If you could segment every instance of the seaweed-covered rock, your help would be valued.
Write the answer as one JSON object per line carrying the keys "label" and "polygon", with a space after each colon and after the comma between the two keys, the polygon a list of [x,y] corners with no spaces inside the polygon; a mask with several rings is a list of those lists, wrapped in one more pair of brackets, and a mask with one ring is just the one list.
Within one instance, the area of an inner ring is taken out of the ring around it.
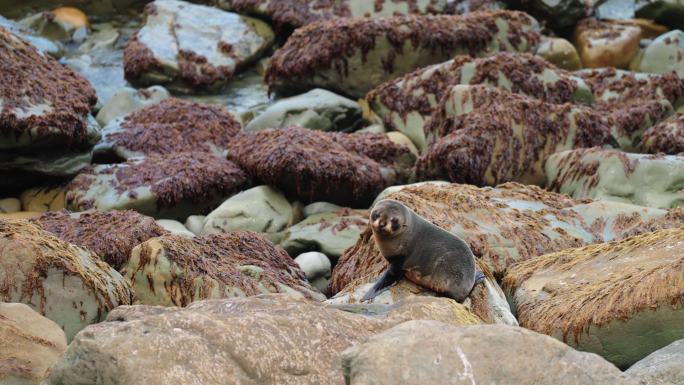
{"label": "seaweed-covered rock", "polygon": [[459,84],[484,85],[495,87],[536,98],[551,103],[562,103],[574,101],[591,104],[593,97],[591,90],[583,80],[557,68],[540,58],[527,54],[518,54],[503,52],[484,58],[473,58],[466,56],[459,56],[449,61],[422,69],[380,85],[366,95],[366,99],[374,113],[381,118],[386,127],[403,132],[412,140],[421,151],[426,149],[424,127],[433,110],[452,87]]}
{"label": "seaweed-covered rock", "polygon": [[680,78],[684,78],[684,33],[680,30],[673,30],[658,37],[647,46],[640,61],[639,70],[643,72],[662,74],[666,74],[675,71]]}
{"label": "seaweed-covered rock", "polygon": [[322,295],[310,286],[303,273],[288,254],[256,233],[244,231],[236,231],[227,233],[189,238],[177,235],[167,235],[149,240],[134,248],[124,271],[125,276],[131,281],[135,292],[135,302],[143,304],[169,306],[185,306],[196,300],[248,296],[272,292],[286,293],[294,296],[321,299]]}
{"label": "seaweed-covered rock", "polygon": [[587,68],[600,68],[604,67],[627,68],[629,64],[636,55],[639,48],[639,44],[641,37],[641,29],[637,26],[614,23],[592,19],[584,19],[577,24],[575,28],[574,37],[582,63]]}
{"label": "seaweed-covered rock", "polygon": [[6,12],[0,11],[0,26],[10,32],[33,45],[36,49],[57,59],[61,57],[63,53],[63,48],[61,44],[39,36],[35,36],[34,32],[19,23],[9,19],[5,18]]}
{"label": "seaweed-covered rock", "polygon": [[325,131],[354,131],[359,128],[362,123],[362,114],[360,106],[354,101],[322,89],[314,89],[304,94],[280,100],[262,112],[245,126],[245,131],[257,131],[269,128],[276,128],[294,125]]}
{"label": "seaweed-covered rock", "polygon": [[181,152],[208,152],[220,156],[224,156],[229,143],[241,128],[240,123],[229,113],[217,106],[205,105],[174,98],[170,98],[115,120],[104,128],[102,141],[95,148],[95,156],[111,157],[112,153],[121,158],[126,159],[154,154],[169,154]]}
{"label": "seaweed-covered rock", "polygon": [[576,199],[594,199],[609,200],[659,208],[684,207],[684,192],[680,192],[680,184],[684,176],[684,157],[678,156],[652,155],[624,153],[618,150],[592,148],[590,149],[579,149],[557,153],[549,157],[545,165],[548,189],[569,195]]}
{"label": "seaweed-covered rock", "polygon": [[191,214],[207,213],[229,197],[249,186],[249,181],[245,172],[234,163],[217,157],[209,153],[200,152],[190,153],[186,152],[163,155],[152,155],[145,158],[133,158],[121,164],[115,164],[91,166],[79,173],[67,187],[67,208],[74,211],[82,211],[90,209],[105,211],[113,209],[131,209],[152,217],[184,220]]}
{"label": "seaweed-covered rock", "polygon": [[[425,183],[404,187],[388,194],[381,194],[384,198],[398,200],[432,223],[457,235],[468,244],[476,257],[497,277],[501,277],[508,266],[542,254],[599,242],[605,242],[663,228],[680,227],[684,222],[684,212],[677,210],[669,211],[615,202],[579,202],[564,195],[546,191],[538,187],[509,183],[493,188],[479,188],[469,185]],[[370,229],[366,229],[356,244],[345,252],[333,271],[331,286],[333,295],[343,290],[352,291],[359,285],[375,279],[386,269],[387,263],[376,246]]]}
{"label": "seaweed-covered rock", "polygon": [[140,85],[162,84],[172,89],[183,92],[194,90],[217,90],[233,78],[235,72],[259,58],[272,44],[274,37],[273,32],[267,24],[259,20],[219,10],[215,8],[174,0],[157,0],[145,6],[145,22],[141,29],[137,31],[126,47],[124,53],[124,67],[126,79],[132,83]]}
{"label": "seaweed-covered rock", "polygon": [[543,37],[539,44],[536,54],[545,60],[561,69],[572,71],[580,69],[582,64],[580,60],[579,55],[575,47],[568,40],[561,38],[547,37]]}
{"label": "seaweed-covered rock", "polygon": [[120,274],[89,251],[62,241],[35,225],[22,220],[0,219],[0,300],[7,302],[17,302],[24,303],[56,323],[64,330],[69,341],[80,330],[90,324],[102,321],[110,310],[120,305],[131,304],[131,293],[129,284]]}
{"label": "seaweed-covered rock", "polygon": [[524,52],[533,50],[539,39],[536,21],[524,13],[505,11],[479,12],[467,15],[410,16],[375,19],[345,19],[315,23],[297,30],[271,59],[265,77],[270,89],[288,93],[307,90],[315,87],[328,88],[355,98],[360,98],[377,85],[422,67],[442,62],[460,54],[468,54],[472,56],[485,56],[501,51],[519,51]]}
{"label": "seaweed-covered rock", "polygon": [[136,89],[129,87],[123,87],[112,94],[103,105],[96,117],[99,124],[104,127],[114,119],[122,117],[151,105],[156,104],[170,97],[170,93],[164,88],[160,86],[152,86],[144,89]]}
{"label": "seaweed-covered rock", "polygon": [[522,328],[500,325],[478,325],[466,327],[458,327],[439,322],[426,320],[406,322],[371,338],[368,342],[351,347],[343,353],[342,364],[347,385],[378,385],[407,383],[407,378],[416,379],[417,383],[428,385],[447,384],[516,384],[561,385],[591,384],[600,385],[625,385],[625,377],[617,368],[594,354],[579,352],[551,338]]}
{"label": "seaweed-covered rock", "polygon": [[637,147],[639,151],[652,154],[662,153],[669,154],[677,154],[684,153],[684,113],[675,113],[674,115],[666,119],[646,130],[642,136]]}
{"label": "seaweed-covered rock", "polygon": [[684,339],[674,342],[650,354],[630,367],[625,373],[635,379],[642,385],[675,385],[684,383],[684,365],[681,364],[684,362]]}
{"label": "seaweed-covered rock", "polygon": [[684,83],[673,73],[664,75],[636,73],[608,68],[603,69],[580,71],[575,73],[583,78],[591,85],[595,98],[594,108],[610,119],[614,136],[621,148],[627,151],[634,151],[640,137],[648,128],[671,115],[674,108],[678,108],[684,101]]}
{"label": "seaweed-covered rock", "polygon": [[[432,319],[456,325],[471,325],[480,322],[460,304],[445,298],[418,298],[393,306],[371,307],[361,305],[341,310],[318,303],[281,295],[264,295],[255,297],[201,301],[184,308],[165,308],[146,306],[121,307],[110,315],[109,321],[92,326],[82,332],[70,346],[64,359],[53,370],[46,384],[55,385],[98,382],[102,385],[137,385],[196,384],[213,385],[225,384],[227,379],[236,384],[251,384],[257,380],[262,385],[344,384],[340,355],[346,348],[365,341],[374,334],[405,321],[415,319]],[[151,365],[144,357],[148,357],[155,362]],[[362,314],[367,308],[372,314]]]}
{"label": "seaweed-covered rock", "polygon": [[334,260],[338,259],[346,249],[354,245],[367,225],[367,212],[358,210],[342,209],[337,211],[312,215],[287,229],[280,244],[290,255],[297,255],[306,251],[320,251]]}
{"label": "seaweed-covered rock", "polygon": [[129,210],[121,211],[89,211],[73,213],[62,211],[46,213],[30,221],[63,241],[91,250],[102,260],[117,270],[121,269],[128,260],[132,249],[139,244],[149,239],[167,234],[166,230],[156,224],[154,219]]}
{"label": "seaweed-covered rock", "polygon": [[457,85],[448,91],[434,112],[425,129],[429,147],[416,164],[416,174],[419,180],[445,179],[453,182],[480,185],[496,185],[503,182],[514,181],[529,184],[543,185],[545,181],[544,162],[548,156],[556,152],[574,148],[600,146],[611,142],[611,129],[601,115],[589,108],[570,104],[553,104],[498,89],[481,86]]}
{"label": "seaweed-covered rock", "polygon": [[63,330],[55,323],[37,313],[26,305],[18,303],[0,303],[0,341],[2,341],[2,349],[0,353],[0,380],[3,384],[20,385],[37,385],[49,375],[52,368],[67,350],[67,341]]}
{"label": "seaweed-covered rock", "polygon": [[635,236],[619,241],[566,250],[541,256],[510,267],[503,280],[504,288],[511,294],[521,326],[558,338],[579,350],[597,353],[621,368],[625,369],[642,358],[674,341],[684,337],[684,325],[681,321],[684,313],[684,254],[680,246],[684,240],[684,229],[674,228]]}
{"label": "seaweed-covered rock", "polygon": [[306,202],[323,201],[354,206],[367,206],[380,191],[390,185],[403,183],[407,178],[415,158],[407,147],[395,144],[382,134],[324,132],[293,126],[280,129],[271,129],[240,135],[232,143],[227,157],[234,161],[254,177],[269,185],[276,187],[290,197]]}

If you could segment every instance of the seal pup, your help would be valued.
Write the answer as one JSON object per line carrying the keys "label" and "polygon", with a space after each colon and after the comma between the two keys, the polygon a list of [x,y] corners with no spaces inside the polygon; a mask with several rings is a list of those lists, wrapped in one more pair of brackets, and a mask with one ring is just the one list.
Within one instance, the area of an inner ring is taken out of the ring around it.
{"label": "seal pup", "polygon": [[361,301],[366,301],[372,299],[389,286],[404,277],[415,283],[452,298],[459,302],[463,302],[468,297],[475,285],[485,279],[484,273],[476,270],[474,257],[468,245],[459,237],[429,222],[401,203],[394,200],[382,200],[373,207],[370,216],[370,222],[375,241],[383,256],[389,263],[389,268],[363,297]]}

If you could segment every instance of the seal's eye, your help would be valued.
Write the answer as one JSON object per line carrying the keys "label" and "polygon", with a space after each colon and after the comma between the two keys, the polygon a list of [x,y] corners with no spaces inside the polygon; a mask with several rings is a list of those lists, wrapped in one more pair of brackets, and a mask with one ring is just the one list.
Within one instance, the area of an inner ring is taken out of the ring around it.
{"label": "seal's eye", "polygon": [[374,222],[376,220],[380,217],[380,215],[377,211],[372,213],[371,218]]}
{"label": "seal's eye", "polygon": [[393,231],[394,231],[398,230],[400,226],[397,218],[392,218],[391,221],[391,226]]}

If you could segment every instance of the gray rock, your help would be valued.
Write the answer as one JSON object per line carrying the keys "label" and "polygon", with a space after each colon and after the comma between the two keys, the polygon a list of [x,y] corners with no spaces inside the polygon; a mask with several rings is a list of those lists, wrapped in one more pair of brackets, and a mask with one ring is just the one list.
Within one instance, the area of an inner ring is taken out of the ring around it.
{"label": "gray rock", "polygon": [[132,112],[137,111],[147,106],[155,104],[171,96],[169,92],[164,88],[160,86],[154,86],[144,89],[135,89],[127,87],[117,90],[100,109],[96,117],[101,126],[105,126],[114,119],[125,116]]}
{"label": "gray rock", "polygon": [[168,230],[171,234],[185,237],[192,238],[196,235],[190,231],[181,223],[175,220],[163,219],[159,219],[155,221],[157,224],[166,230]]}
{"label": "gray rock", "polygon": [[10,20],[0,15],[0,27],[4,28],[25,40],[42,52],[50,55],[55,58],[61,57],[63,53],[63,49],[62,45],[45,38],[33,35],[33,31],[12,20]]}
{"label": "gray rock", "polygon": [[684,384],[684,340],[678,340],[654,352],[630,367],[625,373],[638,381],[642,385],[679,385]]}
{"label": "gray rock", "polygon": [[320,214],[328,213],[342,209],[342,207],[331,203],[325,202],[316,202],[308,205],[303,208],[303,213],[304,217],[308,217],[313,215]]}
{"label": "gray rock", "polygon": [[308,252],[300,254],[297,258],[293,259],[299,266],[305,274],[308,280],[312,281],[318,278],[329,278],[331,273],[331,264],[329,259],[325,254],[318,252]]}
{"label": "gray rock", "polygon": [[649,44],[644,51],[640,63],[639,70],[643,72],[662,74],[669,73],[675,71],[680,78],[684,78],[684,33],[680,30],[673,30],[658,37]]}
{"label": "gray rock", "polygon": [[12,213],[21,211],[22,207],[21,202],[19,199],[15,198],[6,198],[4,199],[0,199],[0,213]]}
{"label": "gray rock", "polygon": [[479,325],[460,327],[428,320],[422,321],[408,321],[371,338],[368,342],[353,347],[343,352],[343,364],[346,383],[350,385],[381,385],[414,383],[424,385],[521,384],[552,385],[574,385],[579,384],[616,385],[625,383],[625,377],[618,369],[595,354],[581,353],[549,337],[518,327],[502,325]]}
{"label": "gray rock", "polygon": [[188,230],[196,235],[200,235],[204,226],[205,221],[207,216],[199,215],[191,215],[186,219],[185,226]]}

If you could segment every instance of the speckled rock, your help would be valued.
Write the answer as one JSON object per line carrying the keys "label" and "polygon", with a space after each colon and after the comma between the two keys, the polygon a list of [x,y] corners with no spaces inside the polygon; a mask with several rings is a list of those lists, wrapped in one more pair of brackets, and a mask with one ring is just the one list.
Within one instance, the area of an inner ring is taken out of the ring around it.
{"label": "speckled rock", "polygon": [[62,211],[45,213],[30,222],[64,241],[89,250],[95,253],[100,259],[119,271],[128,260],[132,249],[139,244],[151,238],[157,237],[169,233],[163,228],[157,225],[153,219],[129,210],[121,211],[88,211],[73,213]]}
{"label": "speckled rock", "polygon": [[110,310],[120,305],[131,304],[131,293],[129,284],[120,274],[89,251],[67,243],[42,230],[37,226],[22,220],[0,219],[0,289],[0,300],[7,302],[18,302],[26,304],[61,327],[69,340],[80,330],[90,324],[102,321]]}
{"label": "speckled rock", "polygon": [[157,0],[145,6],[145,23],[128,43],[124,52],[124,66],[126,79],[132,83],[140,85],[162,84],[173,90],[184,92],[195,90],[217,90],[231,80],[236,72],[258,59],[273,43],[274,33],[267,24],[259,20],[201,5],[197,5],[175,0]]}
{"label": "speckled rock", "polygon": [[356,102],[322,89],[314,89],[304,94],[289,98],[279,100],[257,116],[245,126],[245,131],[257,131],[269,128],[275,128],[294,125],[325,131],[354,131],[359,128],[362,122],[361,108]]}
{"label": "speckled rock", "polygon": [[342,209],[334,212],[312,215],[287,229],[280,244],[289,254],[294,256],[306,251],[320,251],[334,260],[338,259],[346,249],[354,245],[362,232],[367,228],[367,212],[358,210]]}
{"label": "speckled rock", "polygon": [[424,127],[432,112],[452,87],[459,84],[484,85],[495,87],[554,103],[561,103],[573,101],[591,104],[593,97],[591,90],[583,80],[557,68],[542,59],[528,54],[499,53],[487,58],[473,58],[466,56],[459,56],[452,60],[415,71],[401,78],[391,80],[377,87],[366,95],[366,100],[373,111],[383,122],[387,128],[400,131],[406,134],[422,152],[426,148]]}
{"label": "speckled rock", "polygon": [[577,24],[575,28],[574,37],[582,63],[587,68],[600,68],[605,67],[626,68],[637,53],[641,36],[641,30],[638,26],[625,25],[591,19],[584,19]]}
{"label": "speckled rock", "polygon": [[65,208],[65,191],[63,187],[34,187],[23,192],[20,197],[23,210],[26,211],[42,212],[49,211],[58,211]]}
{"label": "speckled rock", "polygon": [[684,339],[674,342],[650,354],[630,367],[625,373],[638,381],[640,385],[676,385],[684,382],[684,367],[681,362],[684,362]]}
{"label": "speckled rock", "polygon": [[382,134],[324,132],[294,126],[280,129],[269,129],[239,136],[231,143],[228,158],[236,162],[253,177],[269,185],[276,187],[293,200],[298,200],[304,203],[323,201],[355,207],[366,207],[381,190],[388,186],[405,182],[408,177],[415,158],[407,147],[395,144]]}
{"label": "speckled rock", "polygon": [[599,385],[625,385],[625,377],[618,369],[598,356],[576,351],[552,338],[517,327],[501,325],[478,325],[466,327],[459,327],[435,321],[409,321],[373,337],[368,342],[351,347],[342,354],[346,385],[370,385],[403,384],[410,378],[417,383],[426,385],[517,384],[558,385],[593,384]]}
{"label": "speckled rock", "polygon": [[673,30],[658,37],[649,44],[646,48],[641,59],[639,69],[643,72],[666,74],[675,71],[680,78],[684,78],[684,33],[680,30]]}
{"label": "speckled rock", "polygon": [[416,175],[419,180],[445,179],[453,182],[494,186],[500,183],[514,181],[528,184],[545,185],[544,162],[548,156],[556,152],[576,148],[598,146],[611,143],[611,130],[606,119],[600,114],[587,107],[569,104],[553,104],[490,87],[457,85],[449,90],[436,108],[425,129],[429,149],[416,162]]}
{"label": "speckled rock", "polygon": [[115,209],[131,209],[156,218],[184,220],[191,214],[208,213],[229,197],[249,186],[248,178],[244,171],[232,162],[221,159],[209,153],[198,152],[192,153],[185,152],[166,155],[155,155],[144,158],[133,158],[121,164],[99,165],[89,167],[80,173],[66,188],[67,208],[74,211],[93,209],[104,211]]}
{"label": "speckled rock", "polygon": [[521,326],[555,337],[580,350],[599,354],[619,367],[625,369],[646,356],[674,341],[684,338],[684,325],[681,321],[684,314],[684,254],[680,246],[684,241],[684,229],[674,228],[635,236],[619,241],[594,245],[547,254],[513,266],[506,274],[503,281],[504,289],[511,295]]}
{"label": "speckled rock", "polygon": [[181,152],[207,152],[223,157],[230,141],[241,129],[240,123],[229,113],[218,106],[204,105],[174,98],[170,98],[110,122],[102,131],[103,138],[95,149],[95,156],[110,158],[114,156],[125,159],[156,154],[169,154]]}
{"label": "speckled rock", "polygon": [[582,64],[580,60],[579,55],[575,47],[567,40],[562,38],[548,37],[543,37],[536,52],[536,54],[557,67],[565,70],[572,71],[580,69]]}
{"label": "speckled rock", "polygon": [[560,152],[549,157],[545,165],[548,183],[547,189],[569,195],[576,199],[593,199],[608,200],[660,208],[684,207],[684,192],[680,192],[680,182],[684,177],[684,157],[679,156],[650,155],[625,153],[618,150],[592,148]]}
{"label": "speckled rock", "polygon": [[684,101],[684,83],[674,74],[663,75],[638,73],[607,68],[603,69],[579,71],[575,73],[584,78],[591,86],[595,96],[594,108],[601,114],[607,117],[611,123],[614,137],[622,149],[626,151],[636,151],[635,146],[646,129],[671,115]]}
{"label": "speckled rock", "polygon": [[[684,222],[684,211],[676,210],[669,211],[615,202],[579,202],[565,195],[549,192],[537,187],[510,183],[493,188],[479,188],[468,185],[427,183],[404,187],[390,194],[382,194],[384,198],[398,200],[431,222],[455,234],[468,243],[476,258],[482,260],[484,266],[497,277],[501,277],[509,265],[543,254],[599,242],[604,242],[662,228],[680,227]],[[357,243],[342,256],[333,271],[331,286],[333,295],[343,290],[354,290],[355,286],[374,280],[386,269],[387,263],[375,245],[371,229],[366,229]]]}
{"label": "speckled rock", "polygon": [[0,353],[0,380],[3,384],[14,385],[37,385],[49,375],[52,367],[62,356],[66,352],[67,344],[64,332],[58,325],[37,313],[26,305],[18,303],[0,303],[0,339],[3,347]]}
{"label": "speckled rock", "polygon": [[[477,319],[456,302],[445,298],[421,299],[373,310],[372,316],[343,311],[314,302],[294,299],[280,294],[236,299],[226,299],[196,302],[185,308],[166,308],[143,306],[121,307],[111,314],[108,321],[91,327],[79,334],[68,350],[65,359],[56,366],[46,384],[99,383],[103,385],[163,385],[173,383],[215,385],[224,384],[227,379],[237,384],[290,385],[313,384],[344,385],[340,357],[341,351],[365,341],[374,334],[407,320],[416,319],[433,319],[457,325],[478,323]],[[147,365],[147,359],[153,360],[156,365]],[[363,307],[348,310],[362,312]]]}
{"label": "speckled rock", "polygon": [[124,274],[132,283],[135,293],[135,302],[140,304],[170,306],[185,306],[196,300],[247,296],[277,292],[299,297],[323,299],[324,297],[309,285],[303,273],[288,254],[272,244],[268,240],[254,232],[236,231],[227,233],[190,238],[178,235],[168,235],[148,240],[132,250],[130,259],[124,269]]}
{"label": "speckled rock", "polygon": [[164,88],[160,86],[153,86],[146,88],[137,90],[130,87],[125,87],[118,90],[111,96],[98,112],[96,118],[99,124],[104,127],[113,120],[122,117],[144,108],[158,103],[170,97],[170,93]]}
{"label": "speckled rock", "polygon": [[646,130],[641,138],[637,147],[641,152],[653,154],[661,153],[670,154],[677,154],[684,153],[684,112],[679,112],[666,119]]}
{"label": "speckled rock", "polygon": [[306,252],[297,256],[294,260],[303,272],[304,272],[307,279],[313,287],[315,287],[322,292],[326,291],[328,286],[332,268],[330,259],[324,254],[319,252]]}
{"label": "speckled rock", "polygon": [[360,98],[377,85],[422,67],[442,62],[460,54],[469,54],[473,56],[486,56],[501,51],[517,51],[526,52],[534,49],[539,39],[536,21],[522,12],[495,11],[459,16],[442,15],[434,16],[415,16],[374,19],[343,19],[312,24],[296,31],[271,59],[265,78],[271,90],[287,93],[306,91],[318,87],[331,89],[354,98]]}

